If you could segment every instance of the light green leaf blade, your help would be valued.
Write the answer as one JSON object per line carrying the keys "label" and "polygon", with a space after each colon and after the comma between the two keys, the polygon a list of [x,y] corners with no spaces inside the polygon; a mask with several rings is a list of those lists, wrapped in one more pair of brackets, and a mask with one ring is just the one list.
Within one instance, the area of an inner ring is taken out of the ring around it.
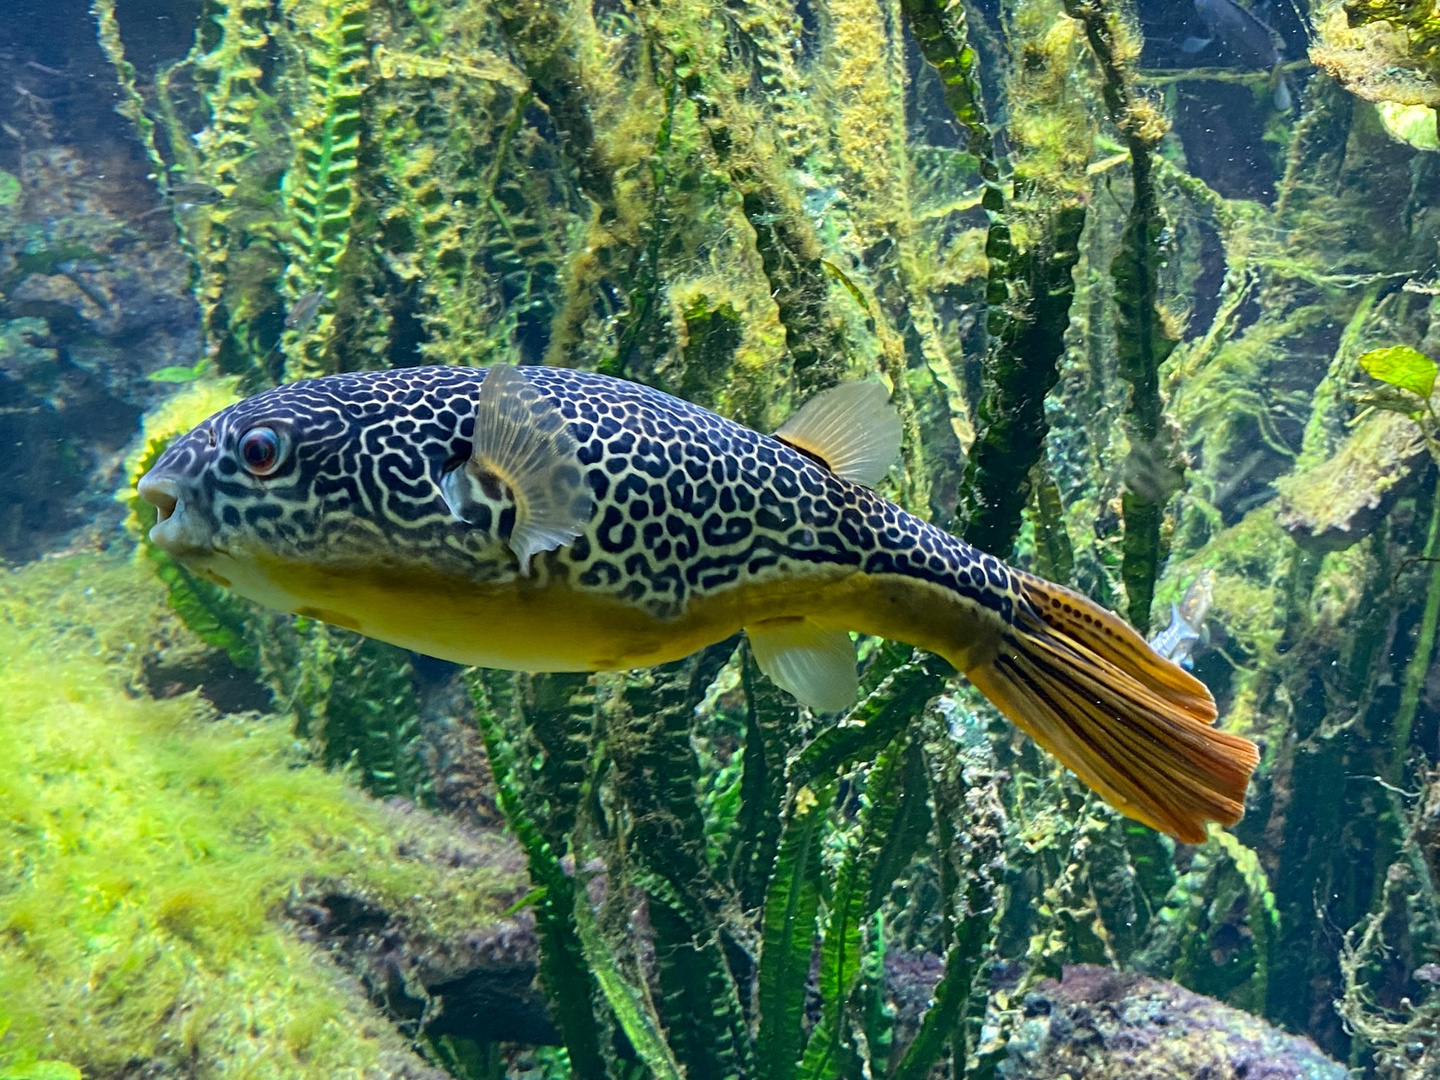
{"label": "light green leaf blade", "polygon": [[150,373],[147,377],[149,381],[168,383],[185,383],[192,382],[201,377],[203,371],[188,366],[168,366]]}
{"label": "light green leaf blade", "polygon": [[577,890],[575,905],[575,925],[587,963],[622,1029],[639,1057],[649,1069],[656,1080],[683,1080],[683,1074],[666,1041],[657,1019],[641,993],[628,982],[603,938],[594,918],[586,891],[582,888]]}
{"label": "light green leaf blade", "polygon": [[11,1066],[0,1071],[0,1080],[81,1080],[82,1076],[81,1071],[73,1065],[58,1060],[38,1060],[25,1065]]}
{"label": "light green leaf blade", "polygon": [[1428,400],[1434,388],[1437,376],[1437,364],[1433,359],[1410,347],[1401,345],[1372,350],[1359,357],[1359,365],[1375,379],[1410,392]]}

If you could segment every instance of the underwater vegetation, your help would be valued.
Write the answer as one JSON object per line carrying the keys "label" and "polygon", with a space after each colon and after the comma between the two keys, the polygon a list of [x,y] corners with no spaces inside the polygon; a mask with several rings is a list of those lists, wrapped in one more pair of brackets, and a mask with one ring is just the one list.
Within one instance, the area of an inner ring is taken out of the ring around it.
{"label": "underwater vegetation", "polygon": [[[380,1015],[355,977],[331,961],[320,939],[302,934],[304,913],[323,901],[334,909],[393,913],[413,937],[437,940],[484,932],[525,889],[522,869],[499,838],[474,837],[460,844],[451,830],[367,798],[339,773],[304,766],[311,752],[282,719],[249,713],[224,716],[192,693],[158,700],[131,690],[141,677],[138,643],[168,634],[164,592],[118,551],[34,563],[0,581],[0,694],[3,698],[4,888],[0,892],[0,994],[7,1031],[7,1076],[30,1076],[23,1067],[37,1055],[79,1063],[86,1075],[119,1075],[134,1061],[216,1061],[253,1075],[430,1075],[403,1035]],[[391,943],[401,978],[423,983],[422,964]]]}
{"label": "underwater vegetation", "polygon": [[[1440,357],[1436,25],[1428,4],[1355,1],[1274,6],[1291,106],[1282,109],[1276,71],[1181,45],[1210,31],[1193,5],[1111,0],[677,0],[600,4],[520,0],[97,0],[55,5],[1,52],[0,167],[0,431],[29,449],[1,481],[0,762],[6,866],[0,890],[0,1077],[74,1065],[86,1076],[175,1075],[1014,1077],[1239,1067],[1204,1049],[1406,1080],[1440,1075],[1440,519],[1433,359]],[[305,375],[422,363],[540,363],[623,375],[770,431],[817,391],[859,376],[884,380],[904,421],[903,460],[881,487],[911,512],[1119,611],[1149,635],[1202,573],[1213,581],[1208,646],[1193,657],[1230,730],[1264,750],[1240,826],[1185,846],[1120,817],[1013,730],[941,661],[874,640],[861,643],[861,701],[840,719],[797,709],[735,640],[650,671],[583,676],[457,670],[319,623],[266,614],[192,575],[143,541],[146,506],[119,506],[170,439],[236,397]],[[1142,1058],[1158,1020],[1181,1013],[1194,1037]],[[520,1017],[499,1033],[477,1020],[497,1000]],[[473,980],[501,967],[510,981],[487,999]],[[1266,1027],[1310,1037],[1331,1063]]]}

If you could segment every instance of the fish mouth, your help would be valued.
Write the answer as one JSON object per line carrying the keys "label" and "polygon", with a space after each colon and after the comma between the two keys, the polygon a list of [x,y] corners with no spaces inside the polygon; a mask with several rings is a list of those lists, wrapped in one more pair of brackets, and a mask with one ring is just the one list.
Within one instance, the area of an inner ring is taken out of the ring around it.
{"label": "fish mouth", "polygon": [[137,495],[157,509],[157,521],[149,533],[149,538],[157,547],[176,558],[193,558],[213,551],[213,537],[209,528],[200,520],[200,515],[186,512],[185,488],[174,477],[150,471],[137,484]]}
{"label": "fish mouth", "polygon": [[157,476],[152,472],[142,477],[137,486],[137,492],[141,499],[153,505],[157,511],[157,524],[162,524],[169,520],[179,505],[180,493],[178,485],[175,481],[167,477]]}

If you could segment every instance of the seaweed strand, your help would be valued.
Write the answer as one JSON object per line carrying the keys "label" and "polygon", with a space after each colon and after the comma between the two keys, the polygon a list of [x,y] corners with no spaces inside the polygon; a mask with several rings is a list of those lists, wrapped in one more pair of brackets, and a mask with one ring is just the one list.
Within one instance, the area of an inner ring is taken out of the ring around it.
{"label": "seaweed strand", "polygon": [[956,512],[965,541],[1003,556],[1008,555],[1019,532],[1021,516],[1032,495],[1031,471],[1041,457],[1048,428],[1043,403],[1056,382],[1074,293],[1073,270],[1079,259],[1079,241],[1087,217],[1084,203],[1065,198],[1043,218],[1040,236],[1022,252],[1012,240],[992,130],[986,122],[975,51],[967,42],[963,7],[953,0],[901,0],[922,53],[941,77],[947,103],[968,135],[970,152],[979,160],[983,187],[981,204],[989,219],[985,251],[989,263],[986,288],[988,347],[983,366],[983,396],[977,411],[977,436],[971,448]]}
{"label": "seaweed strand", "polygon": [[1414,722],[1435,647],[1437,624],[1440,620],[1440,485],[1436,485],[1423,560],[1429,565],[1425,604],[1413,654],[1406,666],[1391,742],[1391,754],[1385,779],[1392,785],[1399,786],[1402,780]]}
{"label": "seaweed strand", "polygon": [[1163,406],[1158,369],[1179,342],[1158,304],[1162,239],[1165,223],[1155,183],[1153,153],[1167,127],[1154,106],[1133,91],[1128,34],[1102,0],[1065,0],[1066,13],[1083,23],[1086,37],[1103,73],[1102,94],[1110,117],[1122,133],[1130,156],[1133,196],[1118,252],[1110,266],[1115,289],[1118,371],[1132,387],[1125,411],[1125,427],[1131,446],[1122,501],[1124,532],[1121,574],[1128,594],[1128,619],[1143,632],[1147,627],[1161,559],[1161,525],[1166,503],[1181,484],[1181,470],[1174,452],[1162,442]]}

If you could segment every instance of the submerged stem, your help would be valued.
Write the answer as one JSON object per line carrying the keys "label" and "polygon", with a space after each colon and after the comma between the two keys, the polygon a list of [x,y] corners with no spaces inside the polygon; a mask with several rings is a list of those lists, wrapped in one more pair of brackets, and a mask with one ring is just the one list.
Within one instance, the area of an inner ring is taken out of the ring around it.
{"label": "submerged stem", "polygon": [[1126,467],[1126,487],[1122,500],[1124,535],[1121,573],[1128,595],[1128,619],[1143,632],[1148,628],[1155,585],[1162,557],[1161,528],[1165,505],[1181,484],[1181,471],[1174,450],[1163,436],[1163,404],[1159,383],[1159,368],[1178,342],[1158,303],[1162,237],[1165,227],[1154,179],[1154,151],[1166,129],[1159,111],[1133,89],[1134,74],[1124,38],[1127,32],[1102,0],[1064,0],[1067,12],[1083,24],[1087,39],[1104,75],[1103,96],[1111,119],[1123,134],[1131,159],[1132,204],[1125,222],[1120,249],[1110,266],[1115,290],[1118,369],[1131,388],[1124,423],[1131,447]]}
{"label": "submerged stem", "polygon": [[1440,619],[1440,481],[1437,481],[1424,556],[1430,567],[1426,592],[1426,600],[1414,651],[1406,667],[1392,739],[1391,758],[1385,777],[1390,784],[1398,785],[1402,778],[1408,746],[1422,691],[1434,651],[1437,623]]}

